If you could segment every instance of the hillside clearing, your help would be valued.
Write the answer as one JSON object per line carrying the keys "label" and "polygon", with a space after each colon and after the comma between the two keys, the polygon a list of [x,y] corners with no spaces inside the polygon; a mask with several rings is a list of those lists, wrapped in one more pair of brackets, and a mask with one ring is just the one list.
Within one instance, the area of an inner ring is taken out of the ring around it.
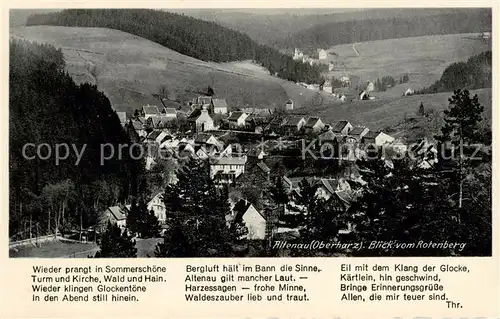
{"label": "hillside clearing", "polygon": [[[407,97],[400,97],[396,99],[357,101],[352,103],[342,104],[332,104],[319,107],[315,107],[305,110],[298,110],[308,115],[320,116],[327,123],[332,123],[341,120],[347,120],[356,125],[362,125],[366,126],[372,130],[395,130],[395,133],[403,133],[396,127],[407,117],[415,116],[421,101],[426,109],[432,109],[438,112],[448,108],[448,98],[452,96],[454,92],[446,92],[434,94],[418,95]],[[492,89],[482,89],[471,91],[471,95],[477,94],[479,98],[479,102],[485,106],[484,117],[487,122],[491,125],[492,113]]]}
{"label": "hillside clearing", "polygon": [[452,63],[460,61],[466,61],[469,57],[491,49],[491,45],[476,39],[477,34],[455,34],[453,35],[445,35],[414,37],[374,41],[340,45],[332,47],[328,51],[337,55],[328,55],[330,61],[336,61],[345,67],[339,67],[327,75],[339,78],[345,74],[358,76],[364,81],[373,81],[384,76],[393,76],[397,81],[401,75],[408,73],[410,78],[409,83],[398,85],[384,92],[376,92],[372,94],[380,98],[399,97],[409,87],[415,90],[429,86],[439,79],[445,68]]}
{"label": "hillside clearing", "polygon": [[158,100],[153,97],[161,85],[165,85],[173,99],[184,101],[198,95],[210,85],[218,96],[225,97],[231,106],[257,105],[255,106],[283,105],[288,98],[285,91],[270,75],[255,77],[250,74],[233,70],[226,65],[205,62],[186,56],[140,37],[116,30],[99,28],[55,27],[48,26],[12,27],[10,31],[12,36],[32,41],[49,43],[63,50],[67,69],[77,83],[86,82],[95,83],[108,97],[116,110],[131,112],[145,104],[159,104]]}

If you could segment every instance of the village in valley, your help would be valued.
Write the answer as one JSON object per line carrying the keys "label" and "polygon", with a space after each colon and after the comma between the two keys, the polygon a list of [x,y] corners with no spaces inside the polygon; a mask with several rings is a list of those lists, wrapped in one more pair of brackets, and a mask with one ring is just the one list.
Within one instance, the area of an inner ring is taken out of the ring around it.
{"label": "village in valley", "polygon": [[[266,46],[226,26],[161,10],[129,10],[79,9],[30,15],[20,26],[12,28],[10,44],[10,234],[9,253],[11,257],[263,257],[491,255],[491,154],[491,34],[486,23],[466,25],[458,32],[454,28],[461,15],[436,15],[447,22],[448,34],[437,28],[415,35],[411,28],[395,36],[391,22],[419,26],[422,21],[416,18],[359,20],[353,35],[323,24],[297,30],[294,39],[286,36]],[[380,248],[355,250],[352,245],[380,241],[416,242],[421,240],[468,242],[468,249],[404,250]],[[65,142],[82,151],[62,159],[38,154],[42,146],[61,148]],[[276,243],[303,245],[314,243],[332,244],[334,248],[308,249],[283,247]],[[482,156],[477,160],[462,159],[464,139],[467,152]],[[184,25],[191,22],[205,32],[197,33]],[[477,17],[491,17],[491,12],[478,10]],[[352,22],[335,22],[346,28]],[[319,32],[323,37],[307,36]]]}
{"label": "village in valley", "polygon": [[[372,131],[367,127],[341,119],[334,123],[324,123],[320,117],[294,114],[293,100],[288,100],[286,104],[276,109],[250,107],[246,108],[231,107],[223,97],[204,95],[174,107],[167,98],[161,98],[158,105],[145,105],[130,117],[124,112],[116,112],[122,124],[131,135],[132,140],[145,146],[146,154],[144,159],[146,169],[151,171],[161,162],[167,160],[172,167],[167,183],[176,183],[174,168],[192,159],[208,162],[211,180],[219,187],[228,190],[231,212],[226,218],[228,227],[232,227],[232,221],[238,219],[243,221],[247,229],[245,237],[249,240],[266,240],[279,237],[296,239],[300,237],[300,229],[280,225],[279,216],[271,215],[264,211],[263,194],[266,190],[262,185],[276,183],[276,178],[281,179],[287,194],[300,193],[299,184],[304,180],[317,188],[317,196],[334,204],[337,210],[345,212],[359,192],[351,188],[349,181],[363,184],[355,162],[365,157],[370,148],[385,148],[403,154],[408,151],[405,142],[380,131]],[[436,160],[437,149],[424,138],[412,146],[416,164],[423,168],[432,167]],[[167,210],[163,198],[164,190],[160,188],[151,193],[147,205],[148,211],[152,211],[164,229],[168,229]],[[126,229],[127,214],[131,205],[109,207],[106,212],[108,219]],[[298,214],[297,210],[287,208],[296,206],[291,200],[284,209],[284,215]],[[249,187],[259,194],[250,199],[240,190]],[[344,228],[339,231],[340,236],[355,231],[350,223],[346,223]],[[305,170],[301,162],[312,166]],[[385,161],[390,167],[391,163],[389,158]],[[207,91],[213,93],[210,86]]]}

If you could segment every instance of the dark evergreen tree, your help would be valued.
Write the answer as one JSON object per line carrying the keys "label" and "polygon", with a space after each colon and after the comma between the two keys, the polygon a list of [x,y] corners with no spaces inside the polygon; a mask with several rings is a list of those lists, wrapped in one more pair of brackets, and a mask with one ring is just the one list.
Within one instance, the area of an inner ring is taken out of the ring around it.
{"label": "dark evergreen tree", "polygon": [[270,188],[269,193],[271,199],[278,209],[278,216],[282,216],[284,213],[285,208],[289,201],[288,195],[283,181],[283,176],[279,175],[275,177],[274,186],[273,184]]}
{"label": "dark evergreen tree", "polygon": [[[217,189],[210,177],[207,162],[191,159],[178,173],[178,182],[174,185],[170,185],[166,188],[164,199],[168,214],[169,223],[173,223],[176,228],[167,231],[164,242],[158,249],[158,256],[167,257],[184,257],[188,255],[192,257],[227,257],[233,255],[233,245],[235,238],[226,224],[226,215],[230,214],[227,194]],[[171,231],[180,232],[184,234],[179,243],[172,235]],[[189,250],[182,251],[182,247],[189,247]]]}
{"label": "dark evergreen tree", "polygon": [[280,216],[287,226],[294,228],[300,225],[305,226],[311,223],[313,215],[317,213],[318,199],[316,195],[318,186],[315,182],[311,183],[304,177],[300,182],[298,191],[291,192],[290,200],[293,204],[288,204],[288,208],[292,213],[290,217]]}
{"label": "dark evergreen tree", "polygon": [[[459,240],[459,235],[456,231],[458,225],[449,202],[442,196],[449,191],[444,184],[438,183],[438,177],[431,172],[425,173],[420,169],[407,160],[394,160],[394,169],[387,165],[385,161],[379,160],[359,161],[359,164],[363,180],[368,183],[360,189],[362,196],[353,203],[349,210],[349,215],[352,216],[355,231],[352,236],[352,240],[360,240],[366,243],[378,240],[382,241],[415,242],[421,240],[439,242]],[[370,250],[365,250],[359,254],[392,255],[399,256],[416,254],[423,255],[448,255],[450,250],[426,250],[414,251],[385,247],[380,249]]]}
{"label": "dark evergreen tree", "polygon": [[[116,155],[104,161],[101,146],[106,145],[106,156],[110,155],[112,147],[116,152],[119,144],[130,144],[130,140],[123,128],[107,97],[94,86],[87,83],[76,85],[66,71],[62,52],[47,44],[38,44],[12,39],[10,45],[9,100],[9,115],[10,213],[10,234],[19,239],[26,238],[30,233],[28,225],[40,225],[40,234],[54,233],[54,222],[50,223],[56,215],[49,201],[42,201],[40,206],[29,202],[41,196],[43,189],[54,190],[65,185],[67,180],[72,180],[74,195],[63,201],[64,214],[61,210],[60,230],[78,230],[81,234],[84,229],[94,226],[98,227],[100,214],[105,208],[137,195],[138,189],[138,181],[143,165],[142,161],[132,159],[126,151],[120,160]],[[50,145],[54,149],[57,145],[62,152],[67,145],[68,157],[56,163],[52,160],[41,160],[34,156],[34,150],[29,147],[29,143]],[[72,150],[72,146],[82,153],[80,158]],[[36,196],[24,196],[25,189]],[[27,150],[28,157],[23,155],[23,150]]]}
{"label": "dark evergreen tree", "polygon": [[119,226],[108,221],[107,228],[101,239],[100,250],[95,254],[94,258],[133,258],[137,257],[137,248],[135,247],[136,243],[132,238],[132,237],[128,235],[126,230],[122,231]]}
{"label": "dark evergreen tree", "polygon": [[423,116],[425,115],[425,111],[424,107],[423,102],[421,102],[417,112],[418,117],[419,116]]}
{"label": "dark evergreen tree", "polygon": [[209,96],[214,96],[215,94],[215,93],[212,87],[210,86],[208,86],[206,95]]}

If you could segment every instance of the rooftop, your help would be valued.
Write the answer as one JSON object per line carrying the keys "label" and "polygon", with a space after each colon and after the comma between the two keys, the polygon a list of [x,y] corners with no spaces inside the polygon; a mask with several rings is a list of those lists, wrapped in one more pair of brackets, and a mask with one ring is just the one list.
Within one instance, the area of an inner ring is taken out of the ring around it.
{"label": "rooftop", "polygon": [[108,209],[115,218],[117,220],[125,220],[126,218],[126,214],[124,210],[119,206],[111,206],[113,207],[109,207]]}
{"label": "rooftop", "polygon": [[321,119],[318,117],[312,117],[308,119],[305,125],[305,127],[310,128],[311,128]]}
{"label": "rooftop", "polygon": [[284,126],[297,126],[301,120],[304,120],[304,117],[300,116],[292,116],[288,118],[285,123]]}
{"label": "rooftop", "polygon": [[158,114],[160,113],[158,107],[153,105],[145,105],[147,106],[143,106],[143,110],[144,114]]}
{"label": "rooftop", "polygon": [[245,165],[247,161],[247,157],[245,156],[238,156],[236,157],[220,157],[210,158],[210,164],[215,165]]}
{"label": "rooftop", "polygon": [[349,135],[353,135],[354,136],[362,134],[362,132],[366,130],[368,128],[361,126],[357,126],[353,128],[349,133]]}
{"label": "rooftop", "polygon": [[165,108],[165,113],[168,114],[175,115],[176,113],[176,109],[174,108]]}
{"label": "rooftop", "polygon": [[232,112],[228,118],[226,118],[230,121],[237,121],[244,113],[245,112],[235,111],[237,112]]}
{"label": "rooftop", "polygon": [[225,99],[213,99],[212,102],[214,107],[217,108],[222,108],[227,107],[227,104]]}
{"label": "rooftop", "polygon": [[332,128],[332,131],[336,133],[340,133],[345,127],[349,122],[345,120],[342,120],[335,123]]}

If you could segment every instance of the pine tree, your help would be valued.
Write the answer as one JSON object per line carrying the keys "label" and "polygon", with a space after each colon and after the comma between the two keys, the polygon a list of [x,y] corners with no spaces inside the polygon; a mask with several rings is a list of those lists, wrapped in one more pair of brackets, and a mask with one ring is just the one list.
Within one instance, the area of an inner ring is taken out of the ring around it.
{"label": "pine tree", "polygon": [[[443,199],[443,194],[449,192],[445,184],[439,183],[439,177],[431,172],[425,172],[407,160],[393,160],[394,168],[388,167],[383,160],[373,160],[358,162],[363,179],[367,184],[360,189],[361,195],[351,206],[348,212],[353,218],[355,229],[351,239],[367,242],[374,241],[386,241],[415,242],[421,240],[440,242],[459,240],[456,231],[458,225],[453,218],[452,209],[449,202]],[[415,254],[414,251],[386,248],[375,250],[365,250],[360,254],[391,255]],[[424,255],[433,255],[446,254],[446,251],[422,250],[417,253]]]}
{"label": "pine tree", "polygon": [[307,179],[303,178],[299,184],[299,191],[291,193],[291,201],[293,204],[288,204],[289,210],[295,212],[292,216],[296,216],[295,221],[290,225],[286,225],[293,228],[299,225],[305,226],[310,224],[312,215],[316,213],[316,209],[318,204],[318,199],[316,193],[319,186],[315,183],[309,183]]}
{"label": "pine tree", "polygon": [[270,197],[271,199],[278,208],[278,216],[282,216],[284,214],[285,206],[289,201],[288,195],[285,188],[282,175],[278,175],[275,179],[274,185],[271,186],[269,191],[270,193]]}
{"label": "pine tree", "polygon": [[165,235],[164,241],[157,244],[155,251],[155,257],[192,257],[197,255],[196,247],[192,245],[191,235],[192,229],[188,229],[185,225],[183,225],[178,221],[174,221],[169,230]]}
{"label": "pine tree", "polygon": [[126,230],[122,231],[119,226],[108,221],[107,228],[101,239],[100,250],[96,253],[95,258],[133,258],[137,257],[137,248],[135,247],[136,243],[132,238],[132,237],[128,235]]}
{"label": "pine tree", "polygon": [[212,87],[210,86],[208,86],[206,95],[209,96],[214,96],[215,94],[215,93]]}
{"label": "pine tree", "polygon": [[477,142],[480,136],[480,129],[479,125],[482,120],[482,112],[484,111],[484,107],[479,102],[477,94],[471,98],[468,90],[463,90],[459,89],[454,91],[453,96],[449,100],[449,109],[443,112],[445,117],[444,119],[445,123],[441,130],[441,134],[435,137],[439,142],[451,142],[455,145],[459,145],[460,141],[467,144]]}
{"label": "pine tree", "polygon": [[418,110],[417,113],[418,116],[423,116],[425,115],[425,111],[424,107],[423,102],[421,102]]}
{"label": "pine tree", "polygon": [[143,217],[141,216],[143,213],[142,207],[139,206],[136,202],[137,201],[133,201],[129,212],[127,215],[127,219],[126,222],[127,228],[132,234],[137,235],[140,233],[141,220]]}
{"label": "pine tree", "polygon": [[[164,199],[170,221],[175,227],[167,231],[163,244],[158,247],[158,256],[167,257],[224,257],[231,256],[233,252],[232,244],[235,238],[227,227],[225,218],[229,211],[229,206],[227,194],[218,190],[210,177],[207,162],[191,159],[183,168],[178,171],[178,182],[174,185],[169,185],[166,190]],[[178,240],[171,233],[183,233],[183,237]]]}
{"label": "pine tree", "polygon": [[144,216],[144,218],[140,226],[140,232],[141,238],[145,239],[146,238],[155,238],[159,236],[161,229],[161,227],[158,219],[154,212],[152,211],[147,212],[147,210],[146,209]]}
{"label": "pine tree", "polygon": [[443,171],[451,171],[451,175],[447,174],[452,181],[458,182],[458,206],[460,210],[463,206],[463,188],[464,178],[472,164],[465,153],[469,153],[469,146],[482,141],[482,132],[479,125],[482,120],[482,114],[484,107],[479,103],[477,94],[471,98],[468,90],[461,90],[459,89],[454,91],[454,95],[449,100],[449,109],[444,111],[444,121],[445,123],[441,129],[441,134],[434,137],[440,144],[440,149],[450,152],[454,158],[448,158],[444,156],[443,151],[439,154],[441,163],[440,165]]}

